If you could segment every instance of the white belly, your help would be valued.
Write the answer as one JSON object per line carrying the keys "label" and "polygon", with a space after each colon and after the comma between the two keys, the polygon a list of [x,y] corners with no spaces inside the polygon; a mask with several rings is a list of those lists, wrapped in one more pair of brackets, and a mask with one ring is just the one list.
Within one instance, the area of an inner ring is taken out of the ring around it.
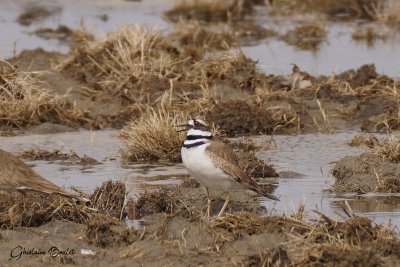
{"label": "white belly", "polygon": [[185,167],[192,176],[203,186],[209,189],[209,190],[226,191],[238,188],[241,188],[241,185],[232,178],[219,169],[215,167],[211,159],[205,152],[206,147],[210,144],[205,144],[196,147],[188,148],[181,148],[181,154],[182,160]]}

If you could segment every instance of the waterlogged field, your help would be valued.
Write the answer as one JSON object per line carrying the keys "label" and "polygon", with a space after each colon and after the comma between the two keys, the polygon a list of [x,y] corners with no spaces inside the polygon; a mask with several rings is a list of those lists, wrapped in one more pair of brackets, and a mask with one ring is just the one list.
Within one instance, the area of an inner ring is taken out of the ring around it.
{"label": "waterlogged field", "polygon": [[[87,204],[57,195],[0,193],[0,243],[2,264],[41,266],[45,264],[90,265],[186,266],[190,265],[287,266],[398,266],[400,262],[400,199],[399,96],[398,92],[400,8],[399,1],[250,1],[122,1],[3,1],[0,5],[0,32],[6,33],[0,39],[0,149],[10,152],[42,176],[71,193],[90,200]],[[203,190],[188,174],[181,162],[180,147],[186,135],[176,132],[175,126],[194,116],[202,117],[212,125],[215,137],[230,145],[239,157],[241,168],[263,185],[264,189],[280,198],[277,203],[245,191],[231,192],[226,214],[216,217],[226,197],[219,192],[211,192],[213,218],[205,219],[207,199]],[[9,159],[0,158],[5,180],[30,179],[3,166]]]}

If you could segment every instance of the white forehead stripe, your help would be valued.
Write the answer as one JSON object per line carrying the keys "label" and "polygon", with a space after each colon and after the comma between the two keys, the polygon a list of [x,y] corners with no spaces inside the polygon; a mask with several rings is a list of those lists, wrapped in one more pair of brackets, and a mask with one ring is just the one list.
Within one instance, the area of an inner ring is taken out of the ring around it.
{"label": "white forehead stripe", "polygon": [[195,120],[201,124],[205,126],[207,126],[207,125],[203,120],[199,119],[196,118]]}
{"label": "white forehead stripe", "polygon": [[193,126],[194,126],[194,122],[191,118],[191,120],[189,120],[187,124]]}

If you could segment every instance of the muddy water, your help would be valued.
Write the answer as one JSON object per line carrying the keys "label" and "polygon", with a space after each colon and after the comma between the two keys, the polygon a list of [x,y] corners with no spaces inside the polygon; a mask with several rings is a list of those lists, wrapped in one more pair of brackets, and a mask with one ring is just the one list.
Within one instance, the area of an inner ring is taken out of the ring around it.
{"label": "muddy water", "polygon": [[[0,58],[7,58],[25,49],[33,49],[39,47],[52,51],[69,52],[68,44],[55,40],[44,40],[31,33],[38,28],[56,28],[60,23],[74,29],[83,24],[91,33],[101,36],[108,32],[116,30],[126,24],[144,24],[151,27],[168,28],[168,24],[162,17],[163,12],[171,7],[173,1],[150,0],[146,1],[100,0],[88,0],[84,1],[74,0],[65,1],[59,0],[3,0],[0,4],[0,31],[6,38],[0,38]],[[357,68],[363,64],[374,63],[378,72],[394,77],[400,77],[400,69],[397,63],[400,59],[400,53],[399,37],[391,34],[387,41],[377,41],[374,46],[370,47],[364,42],[356,42],[351,39],[352,24],[327,23],[326,27],[328,34],[327,41],[322,44],[320,50],[315,52],[299,50],[275,38],[264,40],[255,45],[242,48],[248,56],[259,61],[259,65],[268,73],[279,74],[289,74],[291,70],[291,63],[296,63],[304,70],[316,75],[322,74],[329,75],[334,71],[339,72],[352,68]],[[22,26],[16,22],[18,16],[26,10],[29,10],[33,6],[41,6],[54,11],[52,15],[40,21],[35,22],[28,26]],[[264,15],[257,18],[258,22],[268,28],[275,22],[268,20],[268,16]],[[284,24],[285,18],[279,21],[280,35],[293,26]],[[265,14],[266,10],[262,8],[258,12]],[[103,16],[107,15],[106,21]]]}
{"label": "muddy water", "polygon": [[[380,223],[391,223],[400,227],[400,196],[394,194],[388,195],[367,194],[362,196],[351,195],[337,196],[323,191],[332,185],[334,181],[330,171],[336,161],[345,156],[359,154],[362,150],[345,145],[357,133],[338,133],[334,134],[312,134],[292,136],[279,136],[273,137],[277,145],[277,150],[261,152],[258,156],[273,163],[282,177],[273,181],[279,185],[274,193],[281,198],[280,202],[272,202],[261,199],[262,204],[267,208],[268,213],[277,214],[292,213],[299,205],[303,201],[311,217],[313,217],[312,208],[324,213],[333,218],[340,219],[345,216],[340,207],[339,203],[346,199],[357,214],[364,215],[374,219]],[[123,165],[119,156],[119,151],[123,146],[116,130],[104,130],[95,132],[84,131],[42,135],[30,135],[10,137],[0,137],[0,148],[12,152],[17,152],[36,147],[50,150],[59,149],[64,152],[75,151],[79,156],[85,154],[101,162],[100,165],[87,166],[71,165],[63,161],[25,161],[33,166],[36,171],[56,184],[67,188],[74,186],[88,192],[108,179],[117,179],[125,182],[132,195],[136,195],[146,189],[158,188],[163,185],[180,184],[182,176],[187,173],[182,165],[160,164],[145,164]],[[270,139],[264,136],[251,138],[261,143]]]}

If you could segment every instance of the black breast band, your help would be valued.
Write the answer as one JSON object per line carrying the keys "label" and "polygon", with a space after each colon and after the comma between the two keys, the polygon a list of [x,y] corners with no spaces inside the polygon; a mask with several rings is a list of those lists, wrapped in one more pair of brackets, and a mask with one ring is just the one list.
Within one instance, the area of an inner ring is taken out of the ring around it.
{"label": "black breast band", "polygon": [[205,142],[201,141],[200,142],[196,142],[192,144],[183,144],[183,147],[186,148],[190,148],[198,146],[205,144]]}

